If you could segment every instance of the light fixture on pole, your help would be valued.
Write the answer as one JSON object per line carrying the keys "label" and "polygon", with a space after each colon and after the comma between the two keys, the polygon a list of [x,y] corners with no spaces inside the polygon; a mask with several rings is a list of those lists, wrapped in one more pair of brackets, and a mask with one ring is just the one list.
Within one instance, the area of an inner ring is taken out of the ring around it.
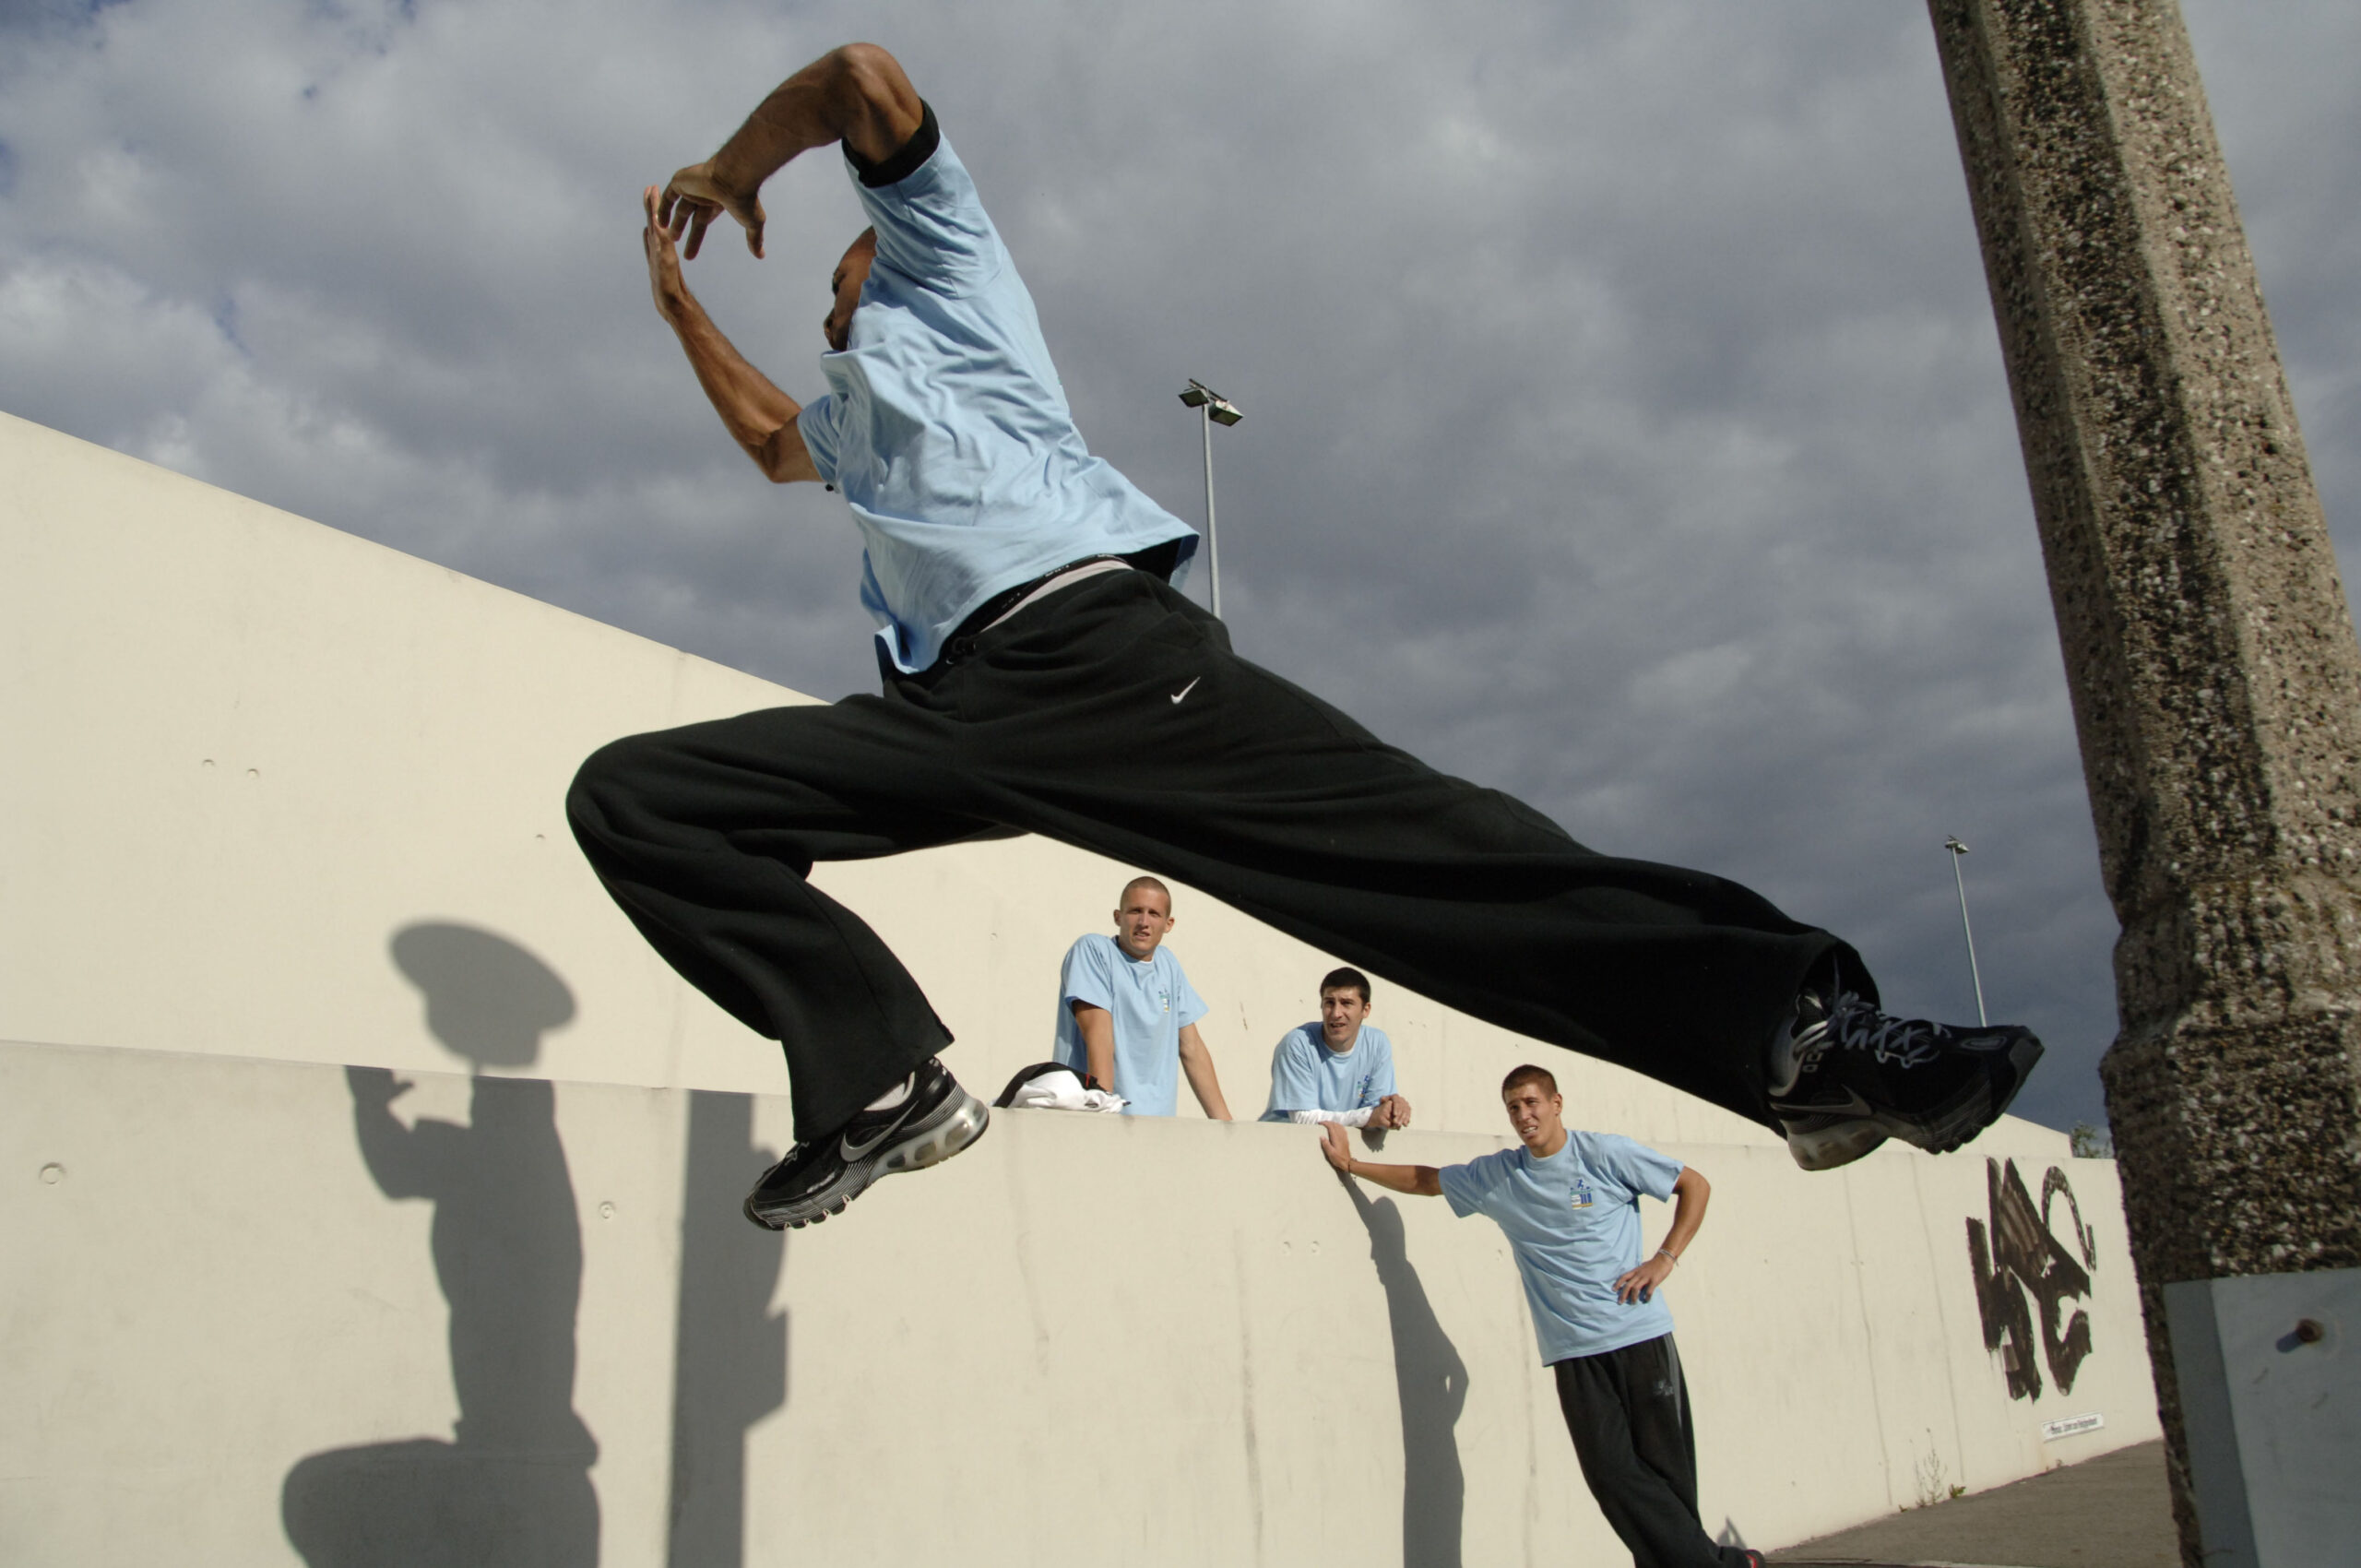
{"label": "light fixture on pole", "polygon": [[1962,858],[1969,852],[1969,847],[1953,835],[1946,837],[1944,848],[1952,853],[1962,919],[1964,935],[1965,939],[1976,1004],[1979,1027],[1985,1027],[1987,1022],[1970,924],[1960,862]]}
{"label": "light fixture on pole", "polygon": [[1221,614],[1217,546],[1216,531],[1211,427],[1216,422],[1227,426],[1236,425],[1243,418],[1241,411],[1213,390],[1191,377],[1187,388],[1179,395],[1183,404],[1199,410],[1204,438],[1206,532],[1211,612],[1218,619]]}

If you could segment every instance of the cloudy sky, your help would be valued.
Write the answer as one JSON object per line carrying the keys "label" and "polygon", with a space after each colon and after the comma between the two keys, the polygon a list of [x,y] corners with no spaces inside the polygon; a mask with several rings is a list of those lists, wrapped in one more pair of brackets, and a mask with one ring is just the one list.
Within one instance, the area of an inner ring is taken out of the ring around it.
{"label": "cloudy sky", "polygon": [[[2094,1065],[2113,1032],[2112,937],[2022,468],[1928,19],[1910,0],[1138,5],[362,0],[0,0],[0,408],[823,696],[874,684],[853,536],[833,495],[766,486],[723,436],[647,300],[637,240],[639,187],[708,152],[780,76],[848,38],[886,43],[937,107],[1030,281],[1086,437],[1185,519],[1202,513],[1196,426],[1172,395],[1192,374],[1233,396],[1250,417],[1218,439],[1226,609],[1240,647],[1445,767],[1525,795],[1594,846],[1729,873],[1857,943],[1899,1007],[1953,1018],[1974,1015],[1944,835],[1959,834],[1993,1014],[2035,1024],[2053,1050],[2017,1109],[2058,1126],[2103,1114]],[[2360,8],[2329,0],[2185,0],[2329,513],[2348,563],[2361,558]],[[826,271],[860,220],[837,160],[815,156],[773,182],[769,260],[713,244],[691,278],[739,344],[792,393],[813,393]]]}

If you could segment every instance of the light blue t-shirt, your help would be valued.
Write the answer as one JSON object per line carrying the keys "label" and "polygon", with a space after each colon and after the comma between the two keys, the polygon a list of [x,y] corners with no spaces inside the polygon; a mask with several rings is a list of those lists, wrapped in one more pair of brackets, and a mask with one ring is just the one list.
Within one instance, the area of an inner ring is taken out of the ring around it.
{"label": "light blue t-shirt", "polygon": [[1520,1146],[1440,1171],[1441,1190],[1458,1217],[1483,1214],[1499,1223],[1509,1240],[1525,1290],[1544,1364],[1621,1348],[1672,1332],[1673,1319],[1660,1289],[1650,1301],[1623,1304],[1616,1297],[1613,1282],[1643,1261],[1640,1194],[1667,1201],[1684,1165],[1625,1136],[1569,1131],[1565,1147],[1544,1160]]}
{"label": "light blue t-shirt", "polygon": [[819,474],[844,493],[866,542],[860,600],[879,622],[884,650],[904,672],[927,669],[965,617],[991,596],[1086,557],[1131,553],[1170,540],[1182,540],[1179,584],[1198,542],[1194,530],[1148,499],[1111,466],[1090,454],[1074,425],[1029,295],[948,138],[914,172],[888,186],[855,186],[877,233],[878,252],[850,326],[848,349],[821,357],[831,392],[802,408],[799,428]]}
{"label": "light blue t-shirt", "polygon": [[1176,955],[1160,944],[1146,962],[1133,959],[1110,935],[1092,933],[1075,941],[1062,964],[1053,1059],[1083,1075],[1088,1072],[1087,1051],[1069,1004],[1077,1000],[1112,1014],[1115,1044],[1114,1091],[1128,1100],[1125,1115],[1170,1116],[1176,1112],[1179,1072],[1179,1030],[1204,1016],[1207,1008],[1190,984]]}
{"label": "light blue t-shirt", "polygon": [[1287,1033],[1275,1049],[1271,1072],[1271,1094],[1263,1121],[1286,1121],[1293,1111],[1350,1111],[1376,1104],[1396,1091],[1390,1039],[1379,1029],[1363,1024],[1351,1049],[1340,1053],[1327,1048],[1322,1024],[1315,1019]]}

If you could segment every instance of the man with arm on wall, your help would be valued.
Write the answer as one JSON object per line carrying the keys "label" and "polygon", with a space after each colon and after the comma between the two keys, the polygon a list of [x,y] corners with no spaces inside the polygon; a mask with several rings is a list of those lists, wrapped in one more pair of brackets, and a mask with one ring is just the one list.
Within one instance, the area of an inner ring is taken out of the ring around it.
{"label": "man with arm on wall", "polygon": [[1371,1007],[1370,980],[1358,969],[1341,967],[1323,978],[1319,990],[1321,1018],[1292,1029],[1274,1049],[1269,1101],[1261,1120],[1300,1123],[1327,1123],[1365,1129],[1365,1135],[1409,1125],[1410,1103],[1397,1093],[1390,1038],[1366,1022]]}
{"label": "man with arm on wall", "polygon": [[[1324,1127],[1323,1153],[1338,1171],[1408,1195],[1444,1196],[1459,1218],[1481,1213],[1500,1224],[1516,1258],[1544,1363],[1550,1366],[1581,1469],[1605,1516],[1642,1568],[1762,1568],[1759,1552],[1716,1545],[1704,1530],[1697,1508],[1693,1428],[1669,1310],[1660,1290],[1702,1226],[1711,1189],[1702,1173],[1626,1137],[1568,1130],[1553,1075],[1528,1064],[1512,1071],[1502,1086],[1503,1105],[1522,1146],[1444,1168],[1356,1160],[1342,1127]],[[1676,1203],[1673,1221],[1660,1247],[1643,1260],[1639,1198],[1642,1194]]]}
{"label": "man with arm on wall", "polygon": [[1169,887],[1154,877],[1140,876],[1126,884],[1114,914],[1116,934],[1090,933],[1077,940],[1062,961],[1053,1059],[1082,1075],[1086,1086],[1106,1088],[1124,1098],[1127,1115],[1172,1116],[1177,1111],[1177,1075],[1184,1075],[1208,1120],[1231,1120],[1212,1060],[1195,1024],[1208,1011],[1185,975],[1177,955],[1161,944],[1175,923]]}

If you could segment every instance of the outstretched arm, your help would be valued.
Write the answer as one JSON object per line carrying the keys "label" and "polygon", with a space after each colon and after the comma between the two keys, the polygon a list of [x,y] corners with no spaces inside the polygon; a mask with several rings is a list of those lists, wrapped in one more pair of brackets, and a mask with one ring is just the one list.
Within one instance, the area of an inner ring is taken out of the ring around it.
{"label": "outstretched arm", "polygon": [[658,189],[649,185],[643,194],[647,220],[642,236],[656,306],[677,335],[700,384],[734,440],[775,483],[821,478],[802,439],[797,420],[801,407],[742,357],[709,317],[684,282],[673,237],[658,218]]}
{"label": "outstretched arm", "polygon": [[742,225],[752,254],[762,257],[765,216],[757,192],[773,172],[807,149],[841,141],[870,163],[885,161],[917,132],[922,120],[921,100],[894,56],[874,44],[851,43],[832,51],[791,76],[767,97],[711,159],[679,170],[663,192],[657,216],[676,241],[686,231],[685,255],[695,258],[707,226],[724,212]]}
{"label": "outstretched arm", "polygon": [[1352,1157],[1349,1141],[1343,1127],[1332,1123],[1323,1128],[1323,1153],[1332,1167],[1346,1175],[1358,1177],[1393,1191],[1410,1195],[1438,1196],[1442,1194],[1439,1168],[1419,1165],[1388,1164],[1355,1160]]}

